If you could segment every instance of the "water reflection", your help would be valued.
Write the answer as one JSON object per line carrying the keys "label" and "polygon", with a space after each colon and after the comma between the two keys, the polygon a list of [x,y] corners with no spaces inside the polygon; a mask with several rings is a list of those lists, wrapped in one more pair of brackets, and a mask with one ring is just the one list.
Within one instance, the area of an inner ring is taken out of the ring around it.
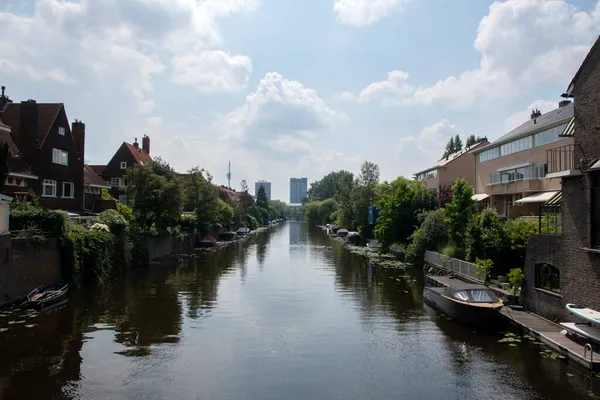
{"label": "water reflection", "polygon": [[11,325],[9,334],[0,334],[0,399],[47,398],[213,398],[286,399],[327,398],[362,399],[412,398],[478,400],[484,398],[521,399],[585,399],[594,381],[562,362],[539,358],[537,346],[529,344],[513,348],[497,343],[498,337],[474,331],[449,320],[422,304],[423,276],[412,268],[393,270],[375,268],[364,257],[351,254],[320,231],[308,230],[303,223],[294,222],[274,228],[220,253],[174,258],[158,265],[134,271],[111,284],[73,293],[67,306],[55,312],[36,316],[19,315],[14,318],[27,318],[28,324]]}

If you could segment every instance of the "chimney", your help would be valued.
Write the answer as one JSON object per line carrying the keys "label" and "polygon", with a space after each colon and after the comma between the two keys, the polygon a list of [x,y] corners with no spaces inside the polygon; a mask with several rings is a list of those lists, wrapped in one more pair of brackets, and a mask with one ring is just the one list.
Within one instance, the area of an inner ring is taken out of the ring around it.
{"label": "chimney", "polygon": [[571,103],[571,101],[569,100],[563,100],[559,102],[559,108],[561,108]]}
{"label": "chimney", "polygon": [[35,100],[29,99],[29,100],[21,102],[20,107],[20,123],[17,141],[17,145],[20,151],[25,155],[25,159],[29,162],[35,155],[37,148],[37,144],[38,108]]}
{"label": "chimney", "polygon": [[12,102],[8,96],[7,97],[5,93],[6,89],[6,86],[1,86],[0,105],[0,112],[6,111],[5,110],[7,105]]}
{"label": "chimney", "polygon": [[85,151],[85,124],[79,120],[75,120],[72,124],[71,131],[73,138],[79,157],[84,164],[85,157],[84,159]]}
{"label": "chimney", "polygon": [[150,153],[150,138],[146,135],[144,135],[142,139],[142,149],[145,153],[149,155]]}
{"label": "chimney", "polygon": [[137,136],[134,141],[133,146],[137,149],[139,149],[139,145],[137,140]]}

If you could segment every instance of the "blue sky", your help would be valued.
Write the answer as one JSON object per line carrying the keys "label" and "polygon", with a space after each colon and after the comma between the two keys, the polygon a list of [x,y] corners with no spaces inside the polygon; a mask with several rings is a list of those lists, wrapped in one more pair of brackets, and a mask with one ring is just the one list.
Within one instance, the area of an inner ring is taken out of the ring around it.
{"label": "blue sky", "polygon": [[152,156],[161,156],[182,172],[196,165],[209,169],[218,184],[224,184],[228,160],[232,161],[232,187],[245,178],[249,184],[260,179],[272,181],[273,197],[289,201],[289,177],[306,176],[313,182],[332,170],[347,169],[356,173],[364,160],[379,163],[383,180],[411,174],[436,162],[450,136],[474,134],[495,139],[526,120],[532,106],[547,112],[553,108],[600,31],[600,7],[596,0],[508,0],[504,1],[374,0],[76,0],[0,0],[0,37],[13,39],[0,42],[0,80],[15,102],[31,98],[41,102],[64,102],[70,119],[81,119],[86,123],[87,137],[86,160],[93,164],[106,163],[122,142],[150,135]]}

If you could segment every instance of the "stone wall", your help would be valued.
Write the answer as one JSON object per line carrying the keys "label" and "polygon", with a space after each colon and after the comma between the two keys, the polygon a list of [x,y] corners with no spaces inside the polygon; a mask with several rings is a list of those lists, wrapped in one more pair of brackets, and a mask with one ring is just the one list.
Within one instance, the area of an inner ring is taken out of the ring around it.
{"label": "stone wall", "polygon": [[[30,291],[39,286],[53,284],[61,279],[61,269],[60,256],[56,239],[49,239],[43,244],[35,243],[25,239],[11,239],[9,235],[2,235],[0,239],[0,249],[2,253],[0,257],[0,304],[22,299]],[[5,256],[5,248],[10,248],[9,261]]]}
{"label": "stone wall", "polygon": [[191,249],[195,243],[195,239],[194,235],[187,235],[182,238],[166,237],[155,237],[147,239],[147,247],[150,261],[156,260],[162,258]]}

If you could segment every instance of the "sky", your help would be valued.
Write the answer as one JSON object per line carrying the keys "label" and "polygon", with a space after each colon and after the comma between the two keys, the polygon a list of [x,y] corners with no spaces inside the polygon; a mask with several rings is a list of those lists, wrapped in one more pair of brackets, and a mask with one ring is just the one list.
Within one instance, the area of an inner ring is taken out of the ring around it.
{"label": "sky", "polygon": [[86,161],[91,164],[106,164],[123,141],[131,142],[147,134],[151,139],[151,156],[165,159],[180,173],[197,166],[208,169],[217,184],[226,184],[227,165],[231,159],[232,187],[238,189],[243,178],[252,189],[256,180],[271,180],[273,198],[289,201],[289,177],[307,177],[312,183],[331,171],[344,169],[357,173],[366,159],[380,165],[382,181],[409,176],[434,164],[441,157],[447,140],[455,134],[485,136],[492,141],[527,120],[533,107],[545,112],[553,110],[600,31],[600,2],[596,0],[451,0],[71,0],[0,0],[0,81],[13,101],[64,102],[69,120],[81,119],[86,125]]}

